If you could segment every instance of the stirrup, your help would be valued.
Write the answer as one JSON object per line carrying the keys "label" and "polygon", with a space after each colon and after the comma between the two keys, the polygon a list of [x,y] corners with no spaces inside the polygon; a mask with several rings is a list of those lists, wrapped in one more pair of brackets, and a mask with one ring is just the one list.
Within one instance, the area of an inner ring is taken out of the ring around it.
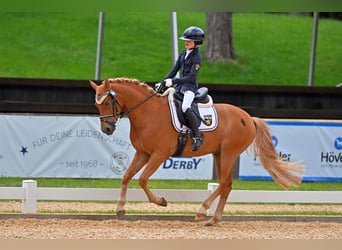
{"label": "stirrup", "polygon": [[199,149],[202,144],[203,144],[203,140],[202,137],[200,137],[196,136],[198,137],[193,137],[192,140],[191,150],[194,151],[200,150]]}

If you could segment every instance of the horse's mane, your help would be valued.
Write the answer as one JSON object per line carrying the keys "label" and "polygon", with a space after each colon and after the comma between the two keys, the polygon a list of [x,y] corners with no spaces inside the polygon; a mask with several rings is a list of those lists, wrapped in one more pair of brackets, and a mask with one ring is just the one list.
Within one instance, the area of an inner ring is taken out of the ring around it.
{"label": "horse's mane", "polygon": [[[144,89],[146,89],[149,93],[154,94],[155,92],[155,90],[147,84],[137,79],[133,78],[122,77],[119,77],[115,78],[110,78],[108,79],[110,83],[127,84],[133,84],[139,86],[140,86]],[[160,96],[160,94],[157,95]]]}

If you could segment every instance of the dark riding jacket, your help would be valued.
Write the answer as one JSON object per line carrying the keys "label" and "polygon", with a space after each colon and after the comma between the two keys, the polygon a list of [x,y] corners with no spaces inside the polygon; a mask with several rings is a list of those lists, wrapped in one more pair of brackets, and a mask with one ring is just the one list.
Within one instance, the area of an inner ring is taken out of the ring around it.
{"label": "dark riding jacket", "polygon": [[[176,90],[183,93],[188,90],[192,91],[196,94],[198,88],[197,75],[199,70],[201,66],[202,58],[199,52],[199,48],[194,48],[185,59],[186,54],[186,50],[183,50],[180,54],[175,64],[169,73],[165,76],[164,80],[172,77],[172,83],[177,85]],[[174,78],[179,70],[181,70],[181,76],[178,78]]]}

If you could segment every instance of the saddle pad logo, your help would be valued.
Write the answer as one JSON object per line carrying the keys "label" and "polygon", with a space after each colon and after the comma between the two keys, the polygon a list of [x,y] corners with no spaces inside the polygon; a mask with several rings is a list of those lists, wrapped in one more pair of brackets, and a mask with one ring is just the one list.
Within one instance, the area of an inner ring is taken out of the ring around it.
{"label": "saddle pad logo", "polygon": [[203,116],[204,120],[204,123],[208,126],[212,125],[212,115],[205,115]]}

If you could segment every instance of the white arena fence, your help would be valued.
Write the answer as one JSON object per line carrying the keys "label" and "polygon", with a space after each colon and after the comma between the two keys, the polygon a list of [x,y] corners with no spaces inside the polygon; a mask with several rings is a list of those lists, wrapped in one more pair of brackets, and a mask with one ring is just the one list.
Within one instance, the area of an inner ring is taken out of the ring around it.
{"label": "white arena fence", "polygon": [[[65,201],[69,200],[78,201],[116,201],[119,196],[120,189],[102,188],[41,188],[37,186],[37,181],[33,180],[24,180],[21,187],[0,187],[0,199],[5,200],[22,200],[22,214],[28,214],[37,213],[37,200]],[[226,202],[241,203],[329,203],[342,203],[342,191],[274,191],[252,190],[232,190]],[[168,201],[175,202],[203,202],[217,187],[218,183],[208,183],[207,190],[190,190],[168,189],[152,189],[156,194],[163,197]],[[143,189],[128,189],[127,196],[127,201],[139,201],[141,202],[148,201]],[[216,199],[209,210],[209,215],[214,213],[218,199]]]}

